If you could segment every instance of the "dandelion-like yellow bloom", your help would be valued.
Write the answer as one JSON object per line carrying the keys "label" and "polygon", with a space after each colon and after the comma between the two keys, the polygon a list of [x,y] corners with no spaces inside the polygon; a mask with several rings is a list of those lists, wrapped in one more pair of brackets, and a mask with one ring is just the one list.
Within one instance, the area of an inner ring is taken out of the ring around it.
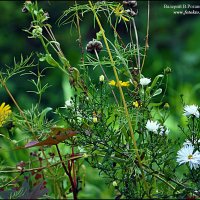
{"label": "dandelion-like yellow bloom", "polygon": [[[124,82],[120,80],[119,83],[120,86],[122,87],[126,87],[130,86],[130,82],[128,81]],[[116,83],[114,80],[110,80],[112,81],[109,81],[109,85],[118,87],[117,81]]]}
{"label": "dandelion-like yellow bloom", "polygon": [[129,19],[128,19],[124,16],[122,15],[126,12],[125,11],[123,7],[123,5],[119,4],[114,8],[111,6],[110,6],[113,11],[118,18],[119,16],[121,20],[121,18],[125,21],[129,21]]}
{"label": "dandelion-like yellow bloom", "polygon": [[133,102],[133,106],[137,108],[139,107],[139,105],[138,101],[134,101],[136,102]]}
{"label": "dandelion-like yellow bloom", "polygon": [[6,121],[6,120],[11,113],[12,112],[9,105],[6,105],[5,102],[3,102],[0,107],[0,127],[4,126],[3,125]]}

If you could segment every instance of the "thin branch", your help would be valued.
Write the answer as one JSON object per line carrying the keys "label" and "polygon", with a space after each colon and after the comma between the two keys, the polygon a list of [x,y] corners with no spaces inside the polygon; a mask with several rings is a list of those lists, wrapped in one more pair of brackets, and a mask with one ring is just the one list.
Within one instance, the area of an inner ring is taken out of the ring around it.
{"label": "thin branch", "polygon": [[[42,166],[44,167],[38,167],[29,169],[17,170],[11,170],[13,171],[9,170],[1,170],[0,173],[22,173],[22,171],[25,172],[30,172],[35,171],[42,170],[47,168],[47,166]],[[62,163],[63,163],[67,161],[74,160],[76,159],[83,158],[83,155],[79,155],[81,156],[75,156],[66,160],[66,161],[61,161],[53,164],[48,167],[53,167],[61,164]],[[88,157],[90,156],[89,154]]]}
{"label": "thin branch", "polygon": [[56,148],[61,162],[64,170],[67,175],[69,178],[72,188],[72,189],[74,200],[77,200],[77,190],[74,183],[73,179],[71,175],[71,169],[69,172],[65,164],[65,161],[64,163],[59,149],[59,148],[57,144],[56,143]]}

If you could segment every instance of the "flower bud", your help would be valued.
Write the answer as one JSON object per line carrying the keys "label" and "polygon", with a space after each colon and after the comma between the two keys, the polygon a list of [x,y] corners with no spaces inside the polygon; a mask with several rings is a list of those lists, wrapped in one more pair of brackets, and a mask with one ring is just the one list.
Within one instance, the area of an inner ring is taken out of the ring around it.
{"label": "flower bud", "polygon": [[93,123],[97,123],[98,121],[97,117],[93,117]]}
{"label": "flower bud", "polygon": [[142,78],[140,79],[140,83],[143,87],[144,86],[148,85],[151,81],[151,79],[147,78]]}
{"label": "flower bud", "polygon": [[100,75],[102,76],[99,76],[99,80],[100,82],[104,82],[104,75]]}
{"label": "flower bud", "polygon": [[118,186],[117,182],[116,181],[112,181],[114,182],[112,183],[114,187]]}
{"label": "flower bud", "polygon": [[32,34],[34,38],[40,37],[42,34],[42,28],[39,26],[34,26],[34,29],[32,30]]}
{"label": "flower bud", "polygon": [[165,103],[163,107],[165,108],[163,109],[169,109],[170,107],[171,106],[167,103]]}
{"label": "flower bud", "polygon": [[168,67],[164,69],[164,73],[166,74],[170,74],[172,70],[170,69],[172,68]]}

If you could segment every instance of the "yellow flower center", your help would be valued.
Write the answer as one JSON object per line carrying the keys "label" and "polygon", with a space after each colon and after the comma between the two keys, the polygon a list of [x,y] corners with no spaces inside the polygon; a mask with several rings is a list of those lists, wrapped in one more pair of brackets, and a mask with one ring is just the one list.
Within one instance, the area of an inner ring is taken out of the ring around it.
{"label": "yellow flower center", "polygon": [[188,158],[189,160],[193,158],[193,156],[192,155],[188,155]]}
{"label": "yellow flower center", "polygon": [[123,15],[125,11],[123,7],[124,6],[119,4],[114,8],[111,6],[110,6],[113,11],[117,17],[121,17],[124,21],[129,21],[129,19],[128,19],[124,16]]}

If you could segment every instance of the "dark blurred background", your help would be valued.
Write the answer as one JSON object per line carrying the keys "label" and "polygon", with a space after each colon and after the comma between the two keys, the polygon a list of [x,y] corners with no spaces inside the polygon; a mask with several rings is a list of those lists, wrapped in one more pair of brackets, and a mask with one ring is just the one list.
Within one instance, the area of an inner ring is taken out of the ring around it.
{"label": "dark blurred background", "polygon": [[[169,103],[171,107],[171,116],[168,122],[170,128],[175,131],[177,130],[173,123],[182,112],[182,108],[180,95],[183,94],[184,101],[188,104],[199,104],[200,92],[200,15],[196,14],[189,14],[185,15],[177,14],[173,14],[174,8],[165,8],[165,5],[200,5],[200,1],[150,1],[150,18],[149,41],[149,48],[144,68],[143,74],[147,77],[153,78],[156,75],[163,72],[164,68],[169,67],[172,69],[169,79],[167,94],[164,101]],[[19,61],[21,54],[25,57],[31,54],[31,52],[43,52],[40,42],[34,39],[29,39],[23,29],[29,28],[31,19],[29,15],[21,12],[23,1],[0,1],[0,11],[1,15],[0,24],[0,68],[5,69],[6,65],[12,66],[14,57]],[[57,39],[60,43],[64,53],[69,60],[72,66],[76,66],[80,60],[80,49],[77,41],[78,37],[77,30],[73,26],[70,30],[70,25],[58,26],[57,20],[66,8],[74,3],[71,1],[42,1],[38,3],[44,10],[48,12],[50,17],[49,22],[52,26],[53,31]],[[59,70],[51,69],[44,78],[44,83],[49,82],[53,87],[49,88],[47,93],[42,99],[43,106],[55,107],[64,105],[66,97],[65,90],[65,80],[62,73]],[[26,92],[32,87],[31,82],[24,82],[26,77],[14,77],[8,82],[8,86],[14,96],[22,108],[28,108],[37,101],[35,94]],[[143,47],[145,43],[147,16],[147,1],[138,1],[138,14],[135,18],[138,30],[140,46]],[[94,29],[92,15],[86,15],[81,22],[81,29],[84,48],[87,42],[95,38],[97,30]],[[3,89],[0,87],[0,102],[6,102],[13,105],[10,99]],[[128,35],[125,30],[125,26],[121,24],[118,30],[122,37],[125,37],[125,41],[129,41]],[[107,27],[108,38],[112,38],[112,30]],[[99,76],[99,72],[94,69],[94,76]],[[49,67],[44,65],[43,67]],[[29,78],[35,78],[30,76]]]}

